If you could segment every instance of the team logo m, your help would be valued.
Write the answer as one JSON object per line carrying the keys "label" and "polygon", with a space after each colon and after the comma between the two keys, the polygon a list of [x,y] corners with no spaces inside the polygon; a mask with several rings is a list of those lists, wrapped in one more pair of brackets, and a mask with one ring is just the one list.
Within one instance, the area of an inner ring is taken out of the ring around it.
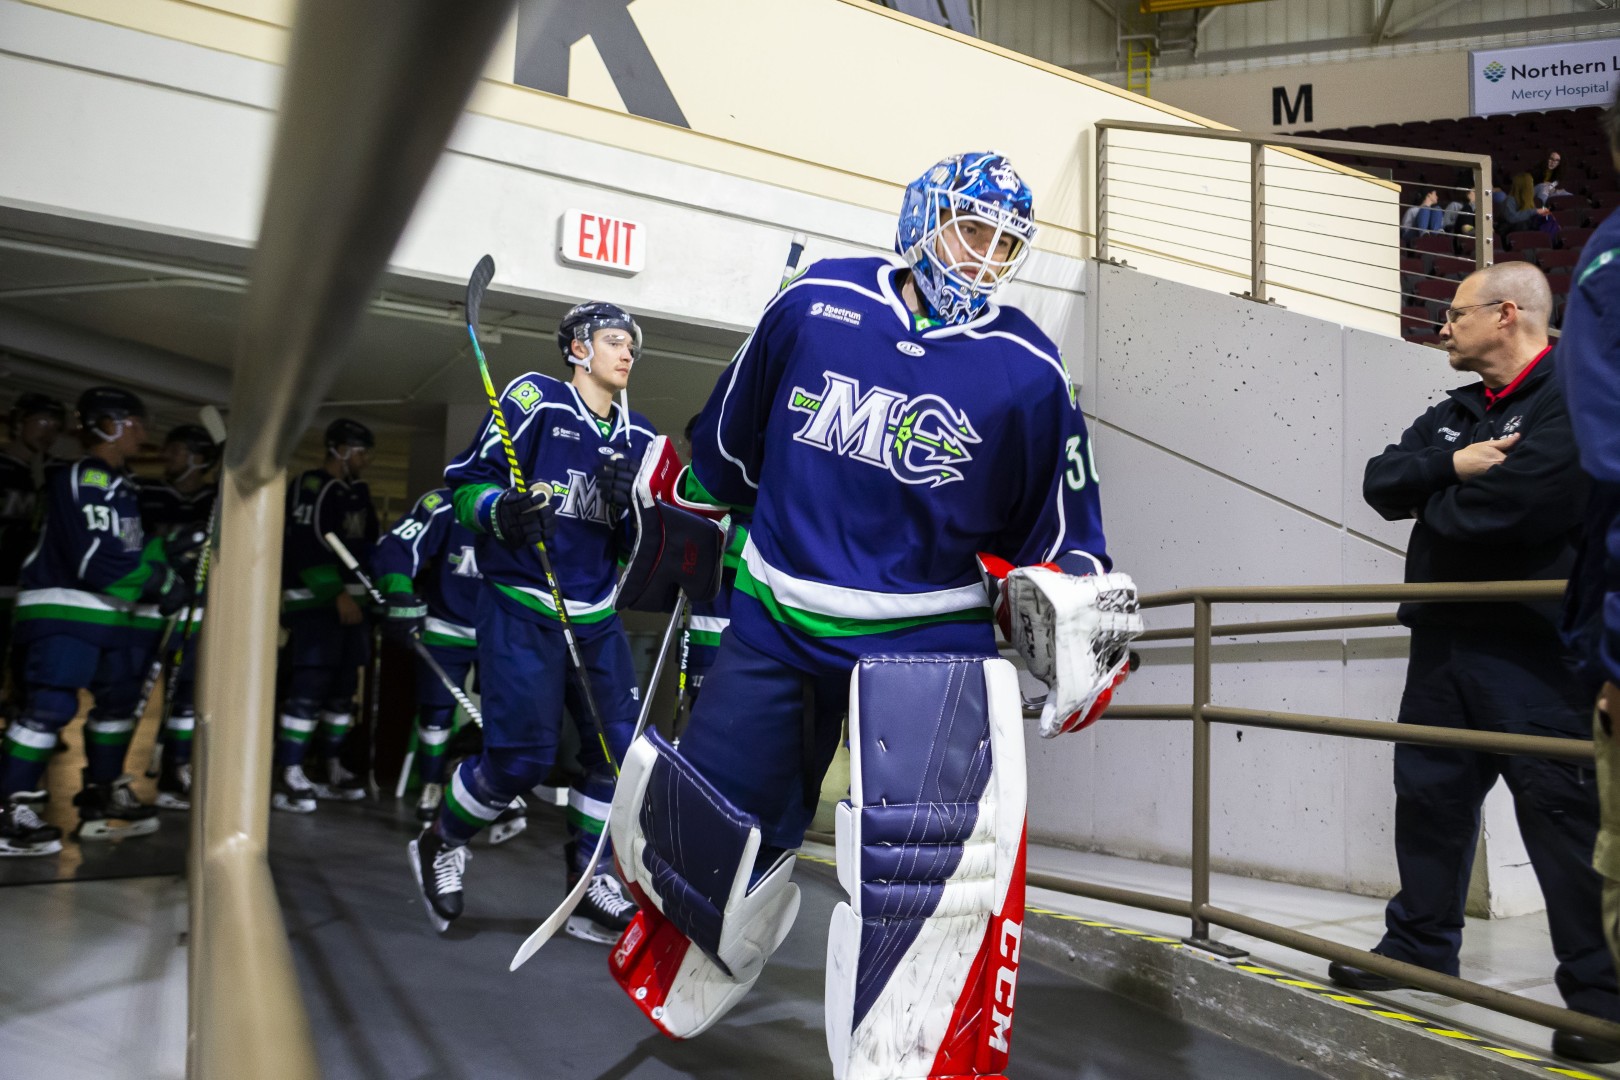
{"label": "team logo m", "polygon": [[612,525],[606,501],[599,489],[595,477],[580,470],[568,469],[568,486],[554,485],[554,491],[563,495],[563,500],[557,511],[558,515],[607,525]]}
{"label": "team logo m", "polygon": [[857,380],[831,372],[824,372],[824,386],[817,394],[795,386],[789,404],[790,410],[806,414],[809,419],[793,436],[796,441],[885,470],[903,483],[936,486],[963,479],[961,468],[973,459],[968,447],[981,441],[965,413],[936,394],[911,397],[876,385],[863,393]]}

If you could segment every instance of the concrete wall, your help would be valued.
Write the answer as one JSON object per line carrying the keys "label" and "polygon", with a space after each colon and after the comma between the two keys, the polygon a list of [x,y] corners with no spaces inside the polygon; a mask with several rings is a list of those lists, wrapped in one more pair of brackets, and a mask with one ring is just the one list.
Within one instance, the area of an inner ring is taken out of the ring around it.
{"label": "concrete wall", "polygon": [[[1089,289],[1083,403],[1093,426],[1111,555],[1145,592],[1208,584],[1317,584],[1400,581],[1408,525],[1382,521],[1359,496],[1364,464],[1448,387],[1463,383],[1438,351],[1115,267],[1100,266]],[[1391,748],[1386,744],[1220,726],[1215,730],[1212,849],[1218,867],[1241,873],[1377,895],[1393,891]],[[1190,736],[1185,723],[1106,720],[1087,733],[1048,742],[1031,740],[1031,835],[1046,841],[1157,861],[1185,862],[1190,848]],[[1219,704],[1393,721],[1404,671],[1404,630],[1217,641],[1212,699]],[[1135,703],[1188,702],[1191,694],[1190,644],[1158,643],[1141,647],[1144,662],[1121,699]],[[1514,903],[1513,836],[1501,832],[1492,816],[1497,843],[1487,848],[1492,891],[1503,906]],[[1285,609],[1217,607],[1216,621],[1339,614],[1344,605],[1291,605]],[[1149,612],[1149,626],[1188,625],[1190,608]]]}

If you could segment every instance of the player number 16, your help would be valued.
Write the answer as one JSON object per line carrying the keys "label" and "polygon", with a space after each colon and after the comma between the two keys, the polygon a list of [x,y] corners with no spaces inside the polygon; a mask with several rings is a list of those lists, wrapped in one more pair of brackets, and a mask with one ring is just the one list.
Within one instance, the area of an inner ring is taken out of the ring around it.
{"label": "player number 16", "polygon": [[1099,480],[1090,442],[1086,441],[1083,452],[1081,435],[1068,437],[1065,447],[1065,456],[1068,463],[1064,474],[1069,487],[1077,492],[1086,486],[1089,472],[1089,479],[1094,482]]}

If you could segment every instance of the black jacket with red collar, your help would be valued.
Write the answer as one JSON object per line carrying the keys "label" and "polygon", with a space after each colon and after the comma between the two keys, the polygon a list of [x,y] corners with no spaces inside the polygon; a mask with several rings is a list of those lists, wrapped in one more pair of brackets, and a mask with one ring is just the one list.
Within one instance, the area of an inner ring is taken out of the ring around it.
{"label": "black jacket with red collar", "polygon": [[[1399,441],[1367,462],[1363,498],[1388,521],[1416,517],[1406,556],[1407,582],[1564,579],[1575,560],[1573,544],[1587,500],[1587,481],[1581,470],[1553,354],[1549,351],[1507,392],[1488,404],[1483,382],[1452,390],[1404,431]],[[1402,604],[1398,615],[1404,624],[1464,626],[1507,632],[1554,636],[1558,618],[1558,603]],[[1466,445],[1516,434],[1522,436],[1501,464],[1470,480],[1460,481],[1453,467],[1452,453]]]}

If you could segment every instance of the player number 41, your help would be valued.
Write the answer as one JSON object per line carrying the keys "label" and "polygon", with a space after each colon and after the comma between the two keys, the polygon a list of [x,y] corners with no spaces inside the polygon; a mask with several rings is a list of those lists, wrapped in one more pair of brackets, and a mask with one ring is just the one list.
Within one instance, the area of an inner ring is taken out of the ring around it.
{"label": "player number 41", "polygon": [[1082,490],[1088,482],[1088,473],[1090,481],[1095,482],[1099,480],[1090,442],[1086,441],[1082,451],[1082,436],[1076,435],[1068,438],[1065,447],[1065,455],[1067,462],[1065,477],[1069,487],[1074,490]]}

